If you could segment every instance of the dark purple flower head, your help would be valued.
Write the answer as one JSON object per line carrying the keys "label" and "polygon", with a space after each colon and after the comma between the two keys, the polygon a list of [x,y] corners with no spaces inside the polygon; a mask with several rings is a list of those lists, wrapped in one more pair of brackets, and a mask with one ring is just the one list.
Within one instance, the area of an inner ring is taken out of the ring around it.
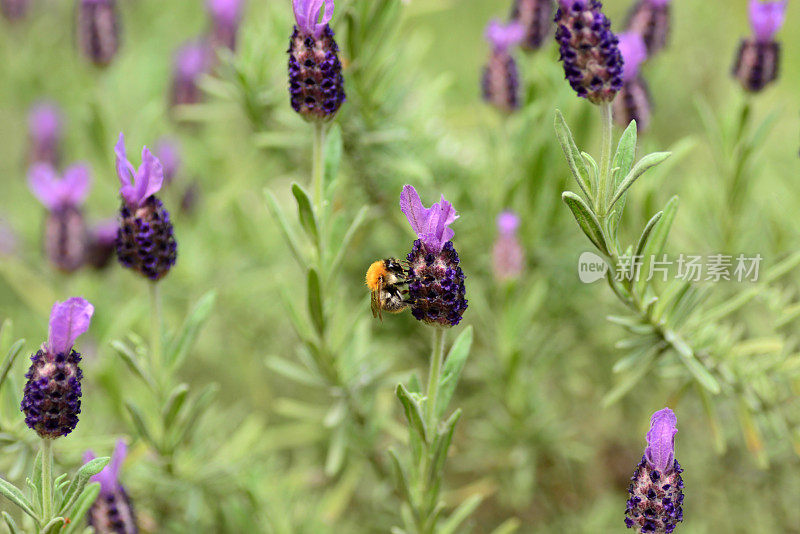
{"label": "dark purple flower head", "polygon": [[492,251],[493,271],[496,280],[503,281],[519,278],[524,268],[525,258],[524,250],[517,236],[517,231],[521,222],[519,216],[511,211],[504,211],[497,218],[498,235]]}
{"label": "dark purple flower head", "polygon": [[29,187],[32,192],[48,210],[53,211],[70,207],[80,207],[84,202],[88,194],[90,186],[90,172],[88,166],[84,164],[75,164],[64,171],[63,176],[59,176],[54,168],[49,163],[36,163],[29,169],[28,176]]}
{"label": "dark purple flower head", "polygon": [[505,25],[500,21],[494,18],[487,26],[485,35],[487,40],[492,46],[495,51],[506,51],[520,43],[524,37],[525,33],[525,29],[521,23],[513,21]]}
{"label": "dark purple flower head", "polygon": [[624,62],[622,74],[623,82],[629,81],[638,77],[640,65],[647,59],[647,49],[644,41],[638,33],[632,32],[626,32],[618,35],[619,42],[618,46]]}
{"label": "dark purple flower head", "polygon": [[[333,0],[292,0],[294,13],[298,29],[307,36],[311,36],[315,38],[319,38],[332,18],[334,11],[334,4]],[[324,11],[320,22],[320,13],[324,6]]]}
{"label": "dark purple flower head", "polygon": [[400,199],[400,207],[420,241],[428,252],[438,254],[442,249],[445,243],[453,238],[455,231],[448,227],[459,217],[451,203],[442,196],[440,202],[434,204],[429,208],[425,208],[418,194],[413,186],[405,185],[402,191]]}
{"label": "dark purple flower head", "polygon": [[511,112],[519,108],[519,79],[517,65],[509,50],[523,39],[526,31],[520,22],[514,22],[504,25],[496,20],[492,20],[487,27],[486,37],[492,47],[492,51],[482,77],[482,91],[484,100],[503,112]]}
{"label": "dark purple flower head", "polygon": [[13,22],[22,18],[27,14],[30,4],[30,0],[0,0],[0,11],[5,18],[10,21]]}
{"label": "dark purple flower head", "polygon": [[78,9],[78,40],[80,48],[86,57],[99,66],[106,66],[112,61],[118,50],[119,44],[119,25],[116,7],[116,0],[79,0]]}
{"label": "dark purple flower head", "polygon": [[760,42],[772,42],[776,33],[780,30],[784,22],[788,0],[767,1],[763,2],[759,0],[750,0],[749,7],[749,15],[750,21],[756,40]]}
{"label": "dark purple flower head", "polygon": [[[102,471],[91,478],[91,482],[98,482],[100,486],[100,493],[88,513],[89,524],[99,533],[107,533],[134,534],[138,532],[134,510],[126,491],[119,479],[120,468],[127,454],[127,448],[125,443],[122,439],[118,440],[110,461]],[[84,454],[84,463],[91,461],[96,457],[91,450]]]}
{"label": "dark purple flower head", "polygon": [[510,18],[521,23],[525,30],[525,35],[521,47],[528,51],[533,51],[541,47],[553,26],[553,16],[554,4],[553,0],[514,0]]}
{"label": "dark purple flower head", "polygon": [[108,219],[97,224],[89,230],[86,257],[87,263],[96,269],[103,269],[108,265],[115,252],[117,235],[119,224],[116,219]]}
{"label": "dark purple flower head", "polygon": [[167,138],[163,138],[156,144],[155,153],[162,165],[164,178],[167,183],[171,182],[178,172],[181,165],[181,160],[178,143],[175,139]]}
{"label": "dark purple flower head", "polygon": [[49,325],[48,339],[41,349],[31,357],[32,363],[26,376],[28,380],[25,387],[21,408],[26,417],[26,424],[43,438],[53,439],[69,434],[77,424],[80,411],[81,383],[82,373],[78,365],[81,355],[72,349],[78,336],[87,331],[95,308],[83,298],[74,297],[62,302],[56,302],[52,308]]}
{"label": "dark purple flower head", "polygon": [[120,193],[128,207],[135,211],[150,197],[155,194],[161,189],[164,178],[163,168],[159,160],[144,146],[142,153],[142,163],[137,171],[126,156],[124,136],[121,132],[115,149],[116,159],[116,169],[121,186]]}
{"label": "dark purple flower head", "polygon": [[670,408],[665,408],[654,413],[651,418],[651,425],[646,437],[648,445],[645,450],[645,457],[652,467],[663,472],[668,470],[672,466],[674,459],[674,437],[677,432],[677,418]]}
{"label": "dark purple flower head", "polygon": [[57,167],[60,160],[60,146],[62,126],[62,116],[60,108],[54,102],[44,101],[38,103],[31,107],[28,117],[28,124],[30,141],[29,158],[30,162],[45,162]]}
{"label": "dark purple flower head", "polygon": [[622,127],[627,127],[633,119],[636,121],[638,131],[643,132],[647,130],[651,119],[651,102],[649,90],[644,80],[640,75],[634,78],[625,81],[612,104],[613,113],[613,117],[616,123]]}
{"label": "dark purple flower head", "polygon": [[639,0],[633,6],[629,14],[625,31],[637,33],[643,38],[649,55],[654,55],[666,46],[670,30],[670,0]]}

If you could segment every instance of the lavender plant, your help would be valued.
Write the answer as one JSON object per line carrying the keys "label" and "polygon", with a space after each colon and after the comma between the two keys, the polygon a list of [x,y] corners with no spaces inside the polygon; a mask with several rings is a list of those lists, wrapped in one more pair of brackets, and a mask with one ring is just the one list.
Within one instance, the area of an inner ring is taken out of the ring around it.
{"label": "lavender plant", "polygon": [[524,38],[522,42],[522,49],[529,51],[533,51],[539,49],[545,42],[552,30],[553,24],[553,0],[514,0],[511,13],[511,20],[520,22],[524,29]]}
{"label": "lavender plant", "polygon": [[641,65],[647,58],[647,49],[644,41],[638,33],[629,32],[619,35],[619,48],[624,62],[622,76],[623,84],[612,105],[613,117],[616,123],[624,128],[634,120],[640,133],[647,130],[650,122],[651,110],[650,95],[646,84],[639,71]]}
{"label": "lavender plant", "polygon": [[84,56],[97,66],[104,67],[110,64],[118,52],[120,37],[120,24],[117,9],[116,0],[77,0],[77,31],[79,47]]}
{"label": "lavender plant", "polygon": [[783,24],[788,0],[782,0],[763,2],[759,0],[749,0],[749,16],[754,36],[742,40],[740,45],[733,69],[733,74],[745,90],[751,92],[759,92],[776,79],[778,75],[780,58],[780,45],[775,39],[775,35],[780,29]]}
{"label": "lavender plant", "polygon": [[485,68],[482,80],[483,98],[501,111],[510,112],[519,107],[519,76],[516,63],[509,50],[522,40],[524,32],[522,24],[513,22],[505,26],[497,20],[493,20],[489,24],[486,31],[486,37],[492,47],[490,58]]}
{"label": "lavender plant", "polygon": [[59,108],[54,102],[44,101],[36,104],[29,110],[28,124],[30,144],[28,160],[32,163],[40,162],[48,163],[54,167],[59,166],[60,156],[63,119]]}
{"label": "lavender plant", "polygon": [[661,51],[668,43],[671,27],[670,0],[637,0],[631,9],[626,25],[627,31],[639,34],[643,39],[647,49],[647,54],[651,56]]}

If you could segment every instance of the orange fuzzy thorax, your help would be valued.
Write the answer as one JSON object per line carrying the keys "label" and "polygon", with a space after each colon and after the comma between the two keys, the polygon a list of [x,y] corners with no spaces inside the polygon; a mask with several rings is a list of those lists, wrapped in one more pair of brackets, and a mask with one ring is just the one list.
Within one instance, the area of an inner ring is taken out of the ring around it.
{"label": "orange fuzzy thorax", "polygon": [[380,280],[387,275],[385,263],[382,259],[371,264],[366,274],[366,284],[371,291],[376,291]]}

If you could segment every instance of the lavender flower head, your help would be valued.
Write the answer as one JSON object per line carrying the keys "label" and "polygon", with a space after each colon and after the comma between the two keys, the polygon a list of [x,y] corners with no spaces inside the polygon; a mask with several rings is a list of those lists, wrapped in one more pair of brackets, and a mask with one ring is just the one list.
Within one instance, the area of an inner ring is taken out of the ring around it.
{"label": "lavender flower head", "polygon": [[187,105],[199,103],[203,98],[203,94],[198,84],[201,76],[209,72],[213,63],[213,54],[207,43],[200,41],[186,43],[180,47],[174,56],[173,71],[173,78],[171,92],[171,105]]}
{"label": "lavender flower head", "polygon": [[225,47],[231,50],[235,50],[237,41],[237,36],[243,9],[243,0],[208,0],[206,5],[211,19],[211,25],[210,38],[212,46],[217,47]]}
{"label": "lavender flower head", "polygon": [[22,19],[27,13],[30,6],[30,0],[0,0],[0,11],[7,20],[13,22]]}
{"label": "lavender flower head", "polygon": [[124,138],[122,132],[115,148],[117,173],[121,184],[120,192],[123,202],[120,211],[120,223],[116,243],[118,259],[123,266],[137,271],[154,282],[166,275],[175,263],[177,256],[177,247],[169,214],[155,194],[161,189],[164,180],[162,164],[145,146],[142,152],[142,163],[137,171],[126,157]]}
{"label": "lavender flower head", "polygon": [[559,0],[560,7],[557,11],[555,20],[557,25],[556,39],[560,46],[560,58],[563,63],[566,78],[578,95],[596,104],[612,101],[622,85],[622,58],[617,45],[618,39],[610,29],[610,22],[602,11],[602,4],[597,0]]}
{"label": "lavender flower head", "polygon": [[116,250],[116,242],[119,225],[117,219],[108,219],[97,224],[88,230],[88,243],[86,257],[86,262],[94,268],[99,270],[108,266]]}
{"label": "lavender flower head", "polygon": [[645,83],[639,74],[639,67],[648,57],[646,44],[641,36],[635,32],[627,32],[619,35],[619,48],[624,61],[622,75],[623,85],[613,103],[613,115],[616,122],[621,126],[626,127],[632,120],[636,120],[639,132],[646,130],[649,124],[651,115],[651,108],[649,92]]}
{"label": "lavender flower head", "polygon": [[417,319],[431,325],[446,326],[454,326],[459,323],[468,304],[465,295],[464,274],[459,265],[459,257],[451,242],[455,232],[448,226],[459,217],[452,205],[442,196],[440,202],[434,204],[429,208],[425,208],[413,186],[405,185],[400,198],[400,207],[418,238],[414,243],[411,251],[408,255],[408,296],[413,316]]}
{"label": "lavender flower head", "polygon": [[775,36],[784,23],[787,0],[783,0],[762,2],[758,0],[750,0],[749,7],[749,16],[754,36],[742,40],[737,55],[733,70],[733,74],[745,90],[751,92],[759,92],[778,77],[781,51],[780,44],[775,40]]}
{"label": "lavender flower head", "polygon": [[519,216],[511,211],[504,211],[497,218],[498,235],[493,248],[493,268],[495,279],[501,282],[518,279],[524,269],[525,255],[524,250],[518,239],[517,232],[521,222]]}
{"label": "lavender flower head", "polygon": [[670,0],[639,0],[630,11],[626,25],[627,31],[637,33],[643,38],[649,55],[654,55],[665,47],[669,38],[670,26]]}
{"label": "lavender flower head", "polygon": [[28,122],[30,142],[29,158],[30,162],[45,162],[57,167],[60,161],[60,147],[62,124],[61,110],[54,102],[42,101],[31,107],[28,117]]}
{"label": "lavender flower head", "polygon": [[[117,443],[108,465],[96,475],[91,477],[91,481],[100,483],[100,494],[93,504],[88,513],[88,522],[98,534],[114,533],[127,534],[136,534],[138,530],[135,513],[130,499],[124,487],[119,480],[120,468],[127,454],[127,448],[124,441],[120,439]],[[84,454],[84,463],[91,461],[96,457],[91,450]]]}
{"label": "lavender flower head", "polygon": [[492,47],[490,59],[484,70],[482,81],[483,96],[484,100],[503,111],[510,112],[519,107],[519,78],[516,63],[508,51],[514,46],[521,42],[525,33],[524,27],[519,22],[512,22],[506,25],[497,20],[492,20],[489,24],[486,31],[486,37]]}
{"label": "lavender flower head", "polygon": [[82,373],[78,365],[82,356],[74,350],[73,346],[77,338],[88,330],[94,310],[93,306],[83,298],[74,297],[62,302],[55,302],[50,315],[48,341],[31,357],[32,363],[26,376],[27,380],[21,405],[26,424],[41,437],[52,439],[67,435],[77,426],[81,405],[81,383]]}
{"label": "lavender flower head", "polygon": [[532,51],[540,48],[549,34],[553,26],[553,0],[515,0],[511,12],[511,20],[518,21],[524,27],[525,33],[522,43],[522,48],[528,51]]}
{"label": "lavender flower head", "polygon": [[83,54],[95,64],[99,66],[106,66],[114,59],[119,47],[119,25],[116,4],[116,0],[78,0],[78,43]]}
{"label": "lavender flower head", "polygon": [[674,437],[677,432],[677,417],[668,407],[653,414],[650,429],[647,434],[647,446],[642,460],[635,470],[629,490],[625,521],[626,527],[635,529],[639,533],[648,533],[667,534],[672,533],[683,518],[682,504],[684,499],[683,493],[682,468],[675,458],[674,451]]}
{"label": "lavender flower head", "polygon": [[32,192],[48,210],[44,230],[44,246],[47,257],[56,268],[65,272],[76,271],[84,262],[87,243],[86,226],[81,206],[88,195],[90,184],[90,173],[88,167],[82,164],[74,165],[66,169],[61,177],[49,163],[36,163],[30,169],[28,175],[29,186]]}
{"label": "lavender flower head", "polygon": [[[342,73],[342,66],[338,56],[338,47],[329,24],[334,12],[334,2],[330,0],[293,0],[293,7],[296,23],[290,40],[288,65],[290,101],[293,109],[305,119],[311,121],[324,121],[332,119],[346,98]],[[321,21],[317,22],[321,13]]]}
{"label": "lavender flower head", "polygon": [[156,145],[155,152],[158,159],[161,163],[165,182],[168,184],[173,180],[181,166],[181,159],[178,145],[176,140],[169,138],[162,138]]}

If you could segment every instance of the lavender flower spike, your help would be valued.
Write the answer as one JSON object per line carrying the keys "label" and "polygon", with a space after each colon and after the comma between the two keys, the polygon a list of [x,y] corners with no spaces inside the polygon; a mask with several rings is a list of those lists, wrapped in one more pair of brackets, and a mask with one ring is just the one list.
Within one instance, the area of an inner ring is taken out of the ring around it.
{"label": "lavender flower spike", "polygon": [[519,278],[524,268],[525,256],[524,250],[518,239],[517,232],[521,222],[519,216],[511,211],[505,211],[499,215],[497,219],[498,235],[493,248],[493,268],[495,279],[501,282]]}
{"label": "lavender flower spike", "polygon": [[733,75],[747,92],[759,92],[772,82],[777,79],[779,68],[781,52],[780,44],[775,40],[775,35],[783,24],[788,0],[782,0],[762,2],[758,0],[750,0],[749,7],[750,21],[754,35],[741,41],[733,69]]}
{"label": "lavender flower spike", "polygon": [[519,80],[518,71],[515,60],[509,53],[509,49],[520,42],[525,34],[525,29],[520,23],[514,22],[504,25],[496,20],[489,22],[486,32],[486,37],[492,46],[492,51],[489,61],[484,70],[482,81],[483,96],[486,101],[503,111],[510,112],[519,107]]}
{"label": "lavender flower spike", "polygon": [[[131,534],[136,534],[138,530],[135,514],[131,501],[124,487],[119,480],[120,468],[127,454],[127,448],[124,441],[120,439],[117,443],[108,465],[99,473],[91,478],[91,482],[98,482],[100,486],[100,494],[93,504],[88,513],[88,521],[98,534],[112,533]],[[84,464],[92,460],[96,457],[92,451],[87,451],[84,456]]]}
{"label": "lavender flower spike", "polygon": [[211,18],[211,26],[210,39],[213,46],[218,47],[226,47],[231,50],[235,50],[237,41],[237,34],[242,14],[243,0],[207,0],[207,9]]}
{"label": "lavender flower spike", "polygon": [[677,432],[677,418],[669,408],[664,408],[651,416],[651,425],[646,437],[648,443],[642,460],[636,468],[629,489],[625,521],[626,527],[635,529],[637,533],[671,534],[683,519],[682,505],[684,498],[683,491],[682,468],[675,458],[674,451],[674,437]]}
{"label": "lavender flower spike", "polygon": [[31,108],[28,118],[29,135],[31,144],[29,152],[29,161],[34,162],[42,162],[49,163],[54,166],[58,166],[60,159],[60,145],[62,125],[61,111],[55,103],[44,101],[36,104]]}
{"label": "lavender flower spike", "polygon": [[78,0],[78,42],[83,54],[97,66],[106,66],[112,61],[118,51],[120,36],[116,0]]}
{"label": "lavender flower spike", "polygon": [[201,102],[203,98],[203,93],[199,86],[200,77],[211,70],[213,61],[213,52],[203,40],[195,42],[189,42],[181,46],[174,55],[171,94],[171,102],[172,106],[181,105],[189,105]]}
{"label": "lavender flower spike", "polygon": [[414,231],[428,252],[438,254],[442,249],[445,243],[453,239],[454,231],[448,226],[459,218],[451,203],[442,196],[440,202],[434,204],[429,208],[425,208],[415,188],[410,185],[405,185],[402,191],[400,199],[400,207]]}
{"label": "lavender flower spike", "polygon": [[626,127],[632,120],[636,120],[639,132],[646,130],[650,122],[651,108],[649,92],[645,83],[639,73],[639,67],[648,57],[646,44],[642,37],[636,32],[627,32],[619,35],[619,48],[624,61],[622,74],[623,84],[612,105],[614,119],[621,127]]}
{"label": "lavender flower spike", "polygon": [[525,29],[525,36],[522,44],[522,48],[527,51],[532,51],[540,48],[551,31],[553,26],[553,0],[514,0],[511,13],[511,19],[520,22]]}
{"label": "lavender flower spike", "polygon": [[40,350],[31,357],[32,363],[26,376],[27,380],[21,405],[26,424],[41,437],[52,439],[68,435],[77,426],[81,405],[81,383],[82,373],[78,365],[82,356],[72,349],[76,339],[88,330],[94,310],[93,306],[83,298],[74,297],[62,302],[55,302],[51,312],[48,339],[42,346]]}
{"label": "lavender flower spike", "polygon": [[638,33],[644,40],[649,55],[654,55],[666,46],[670,31],[670,0],[639,0],[630,11],[626,25],[627,31]]}
{"label": "lavender flower spike", "polygon": [[137,171],[127,158],[124,140],[124,136],[121,132],[115,149],[117,174],[121,185],[120,193],[130,209],[138,209],[145,200],[159,191],[163,183],[163,169],[161,163],[145,146],[142,151],[142,163]]}
{"label": "lavender flower spike", "polygon": [[8,21],[13,22],[22,19],[28,12],[30,5],[30,0],[0,0],[0,12]]}

